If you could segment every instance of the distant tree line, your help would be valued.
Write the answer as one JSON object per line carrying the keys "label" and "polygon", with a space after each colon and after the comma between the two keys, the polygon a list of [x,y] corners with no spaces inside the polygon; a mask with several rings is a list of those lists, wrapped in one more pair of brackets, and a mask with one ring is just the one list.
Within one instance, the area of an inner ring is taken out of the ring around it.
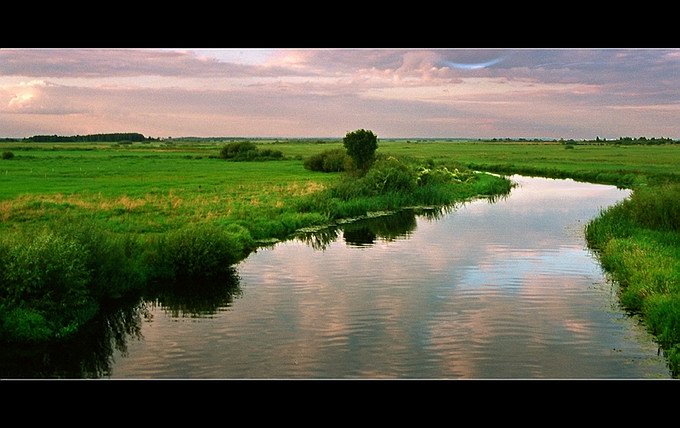
{"label": "distant tree line", "polygon": [[484,142],[541,142],[556,141],[555,139],[549,140],[551,139],[542,139],[536,138],[532,139],[524,138],[499,138],[483,139],[481,138],[477,141]]}
{"label": "distant tree line", "polygon": [[638,138],[625,137],[621,137],[617,140],[607,141],[607,143],[615,144],[630,145],[640,144],[647,145],[670,144],[676,144],[680,143],[680,141],[669,138],[663,137],[657,138],[655,137],[647,138],[643,136]]}
{"label": "distant tree line", "polygon": [[146,137],[142,134],[138,133],[109,133],[105,134],[94,134],[69,136],[47,135],[37,135],[30,137],[24,138],[23,141],[34,142],[121,142],[125,141],[134,142],[140,142],[152,140],[152,138]]}
{"label": "distant tree line", "polygon": [[630,137],[620,137],[616,140],[612,139],[601,139],[599,136],[594,139],[589,140],[585,139],[577,141],[573,139],[566,140],[562,139],[559,140],[560,143],[568,145],[585,144],[599,144],[622,145],[651,145],[674,144],[679,144],[680,140],[676,140],[666,137],[652,137],[648,138],[643,136],[638,138]]}
{"label": "distant tree line", "polygon": [[476,141],[485,142],[558,142],[565,144],[573,145],[576,144],[604,144],[627,145],[649,145],[672,144],[680,144],[680,140],[673,140],[672,138],[664,137],[645,137],[643,136],[638,138],[630,137],[620,137],[617,139],[609,139],[597,137],[594,139],[583,139],[579,140],[562,138],[558,140],[554,139],[540,139],[536,138],[532,139],[526,138],[503,138],[479,139]]}
{"label": "distant tree line", "polygon": [[39,135],[23,138],[0,138],[0,142],[47,142],[51,143],[56,142],[139,142],[158,141],[159,139],[150,137],[146,137],[142,134],[138,133],[109,133],[105,134],[95,134],[68,136],[50,135]]}

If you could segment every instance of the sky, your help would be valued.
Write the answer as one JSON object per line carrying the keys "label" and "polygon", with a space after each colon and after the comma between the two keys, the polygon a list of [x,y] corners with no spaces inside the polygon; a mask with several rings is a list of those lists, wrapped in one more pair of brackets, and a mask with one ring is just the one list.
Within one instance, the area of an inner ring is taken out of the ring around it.
{"label": "sky", "polygon": [[340,137],[358,128],[370,129],[382,138],[574,138],[663,137],[680,138],[680,49],[210,49],[1,49],[0,54],[0,137],[24,137],[40,134],[68,135],[119,132],[138,132],[151,137],[212,136],[275,137]]}

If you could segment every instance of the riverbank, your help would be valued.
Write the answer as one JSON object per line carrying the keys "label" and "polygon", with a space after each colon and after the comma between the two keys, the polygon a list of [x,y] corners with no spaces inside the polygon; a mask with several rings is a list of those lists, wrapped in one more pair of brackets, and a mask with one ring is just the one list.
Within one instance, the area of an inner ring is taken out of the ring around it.
{"label": "riverbank", "polygon": [[[567,150],[564,144],[502,144],[480,145],[466,144],[461,147],[458,159],[464,166],[485,171],[507,174],[513,173],[554,178],[571,178],[576,180],[615,185],[632,189],[633,193],[631,198],[604,211],[586,227],[586,236],[589,247],[597,254],[604,269],[620,287],[619,298],[621,303],[629,312],[640,315],[647,328],[655,337],[668,362],[674,377],[680,376],[680,171],[676,168],[680,161],[680,148],[675,145],[645,146],[577,145]],[[439,145],[432,150],[438,152],[443,149]],[[408,152],[411,148],[402,149]]]}
{"label": "riverbank", "polygon": [[233,265],[255,250],[261,242],[287,238],[299,229],[331,223],[339,219],[365,215],[371,212],[395,210],[405,206],[450,204],[480,195],[495,195],[509,192],[510,184],[506,179],[446,167],[445,163],[421,165],[416,160],[386,156],[363,178],[305,171],[299,158],[262,162],[227,162],[210,155],[214,148],[140,147],[136,149],[98,146],[85,150],[81,147],[23,150],[4,165],[8,184],[0,208],[3,234],[0,243],[0,339],[6,342],[41,342],[66,339],[81,329],[107,302],[165,284],[193,288],[228,280]]}
{"label": "riverbank", "polygon": [[641,315],[650,332],[654,335],[668,360],[673,375],[677,377],[680,373],[680,184],[636,188],[631,198],[604,211],[586,227],[586,235],[589,246],[595,250],[604,268],[621,287],[619,298],[623,306],[630,311]]}

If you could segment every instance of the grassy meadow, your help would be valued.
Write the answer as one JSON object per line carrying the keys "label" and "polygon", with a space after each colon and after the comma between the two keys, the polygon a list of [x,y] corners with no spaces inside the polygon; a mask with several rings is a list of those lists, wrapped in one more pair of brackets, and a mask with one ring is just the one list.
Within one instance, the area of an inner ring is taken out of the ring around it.
{"label": "grassy meadow", "polygon": [[[632,198],[603,212],[586,229],[587,242],[595,250],[608,273],[620,284],[621,302],[629,311],[640,314],[663,348],[676,377],[680,368],[680,145],[632,146],[544,143],[419,142],[380,141],[378,169],[360,180],[341,173],[312,172],[302,166],[305,158],[343,145],[339,142],[257,141],[258,146],[282,151],[285,159],[272,161],[232,162],[217,158],[223,142],[110,144],[100,143],[0,143],[0,151],[14,154],[0,159],[0,315],[0,340],[37,341],[69,336],[96,313],[100,302],[143,289],[149,282],[205,280],[219,280],[229,275],[229,267],[264,242],[285,238],[299,229],[404,206],[444,204],[480,195],[502,194],[510,189],[506,180],[470,174],[474,170],[583,180],[634,188]],[[423,171],[444,171],[460,170],[460,175],[438,179],[421,185]],[[376,189],[376,182],[392,184]]]}

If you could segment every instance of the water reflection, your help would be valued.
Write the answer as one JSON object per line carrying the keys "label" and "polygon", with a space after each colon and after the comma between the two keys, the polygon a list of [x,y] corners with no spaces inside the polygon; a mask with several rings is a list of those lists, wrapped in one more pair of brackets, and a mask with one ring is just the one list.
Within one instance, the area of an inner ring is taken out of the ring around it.
{"label": "water reflection", "polygon": [[379,217],[369,218],[359,222],[350,223],[343,226],[343,234],[345,242],[349,245],[359,247],[371,246],[379,239],[389,242],[402,238],[408,238],[417,227],[416,216],[414,210],[405,210],[393,214]]}
{"label": "water reflection", "polygon": [[471,202],[441,209],[414,209],[301,234],[297,239],[259,250],[242,263],[226,284],[182,284],[160,288],[96,325],[100,331],[53,350],[40,350],[26,357],[2,348],[0,364],[2,377],[227,378],[335,378],[339,377],[440,378],[560,378],[602,378],[669,377],[667,369],[641,327],[639,336],[629,318],[617,308],[616,291],[603,279],[600,267],[584,248],[583,225],[601,209],[628,195],[608,187],[563,181],[517,178],[520,183],[509,199]]}
{"label": "water reflection", "polygon": [[112,356],[115,350],[126,355],[128,339],[141,339],[142,320],[148,316],[148,310],[146,305],[140,298],[133,301],[125,301],[103,308],[99,316],[84,328],[76,337],[62,343],[34,345],[18,345],[4,344],[0,349],[0,378],[98,378],[110,375],[113,362]]}
{"label": "water reflection", "polygon": [[0,378],[24,379],[45,378],[65,378],[70,379],[111,377],[115,353],[123,357],[127,357],[129,341],[143,340],[142,329],[144,321],[152,322],[154,306],[161,306],[167,315],[173,317],[210,317],[222,308],[231,305],[234,298],[241,295],[238,275],[233,269],[228,278],[212,283],[189,283],[158,286],[151,289],[147,295],[111,303],[102,308],[99,315],[70,340],[54,344],[29,345],[3,344],[0,348]]}
{"label": "water reflection", "polygon": [[231,269],[227,278],[213,282],[192,282],[169,285],[165,284],[153,291],[148,298],[152,306],[161,306],[166,313],[172,317],[206,318],[213,315],[223,308],[231,306],[235,297],[240,297],[242,293],[239,283],[239,278],[235,269]]}
{"label": "water reflection", "polygon": [[416,217],[422,215],[429,219],[436,220],[455,208],[445,207],[443,208],[432,208],[406,209],[394,213],[365,218],[337,226],[317,230],[301,232],[295,237],[317,250],[325,250],[342,235],[347,245],[354,247],[369,247],[373,245],[379,240],[389,242],[399,239],[408,239],[418,226]]}

